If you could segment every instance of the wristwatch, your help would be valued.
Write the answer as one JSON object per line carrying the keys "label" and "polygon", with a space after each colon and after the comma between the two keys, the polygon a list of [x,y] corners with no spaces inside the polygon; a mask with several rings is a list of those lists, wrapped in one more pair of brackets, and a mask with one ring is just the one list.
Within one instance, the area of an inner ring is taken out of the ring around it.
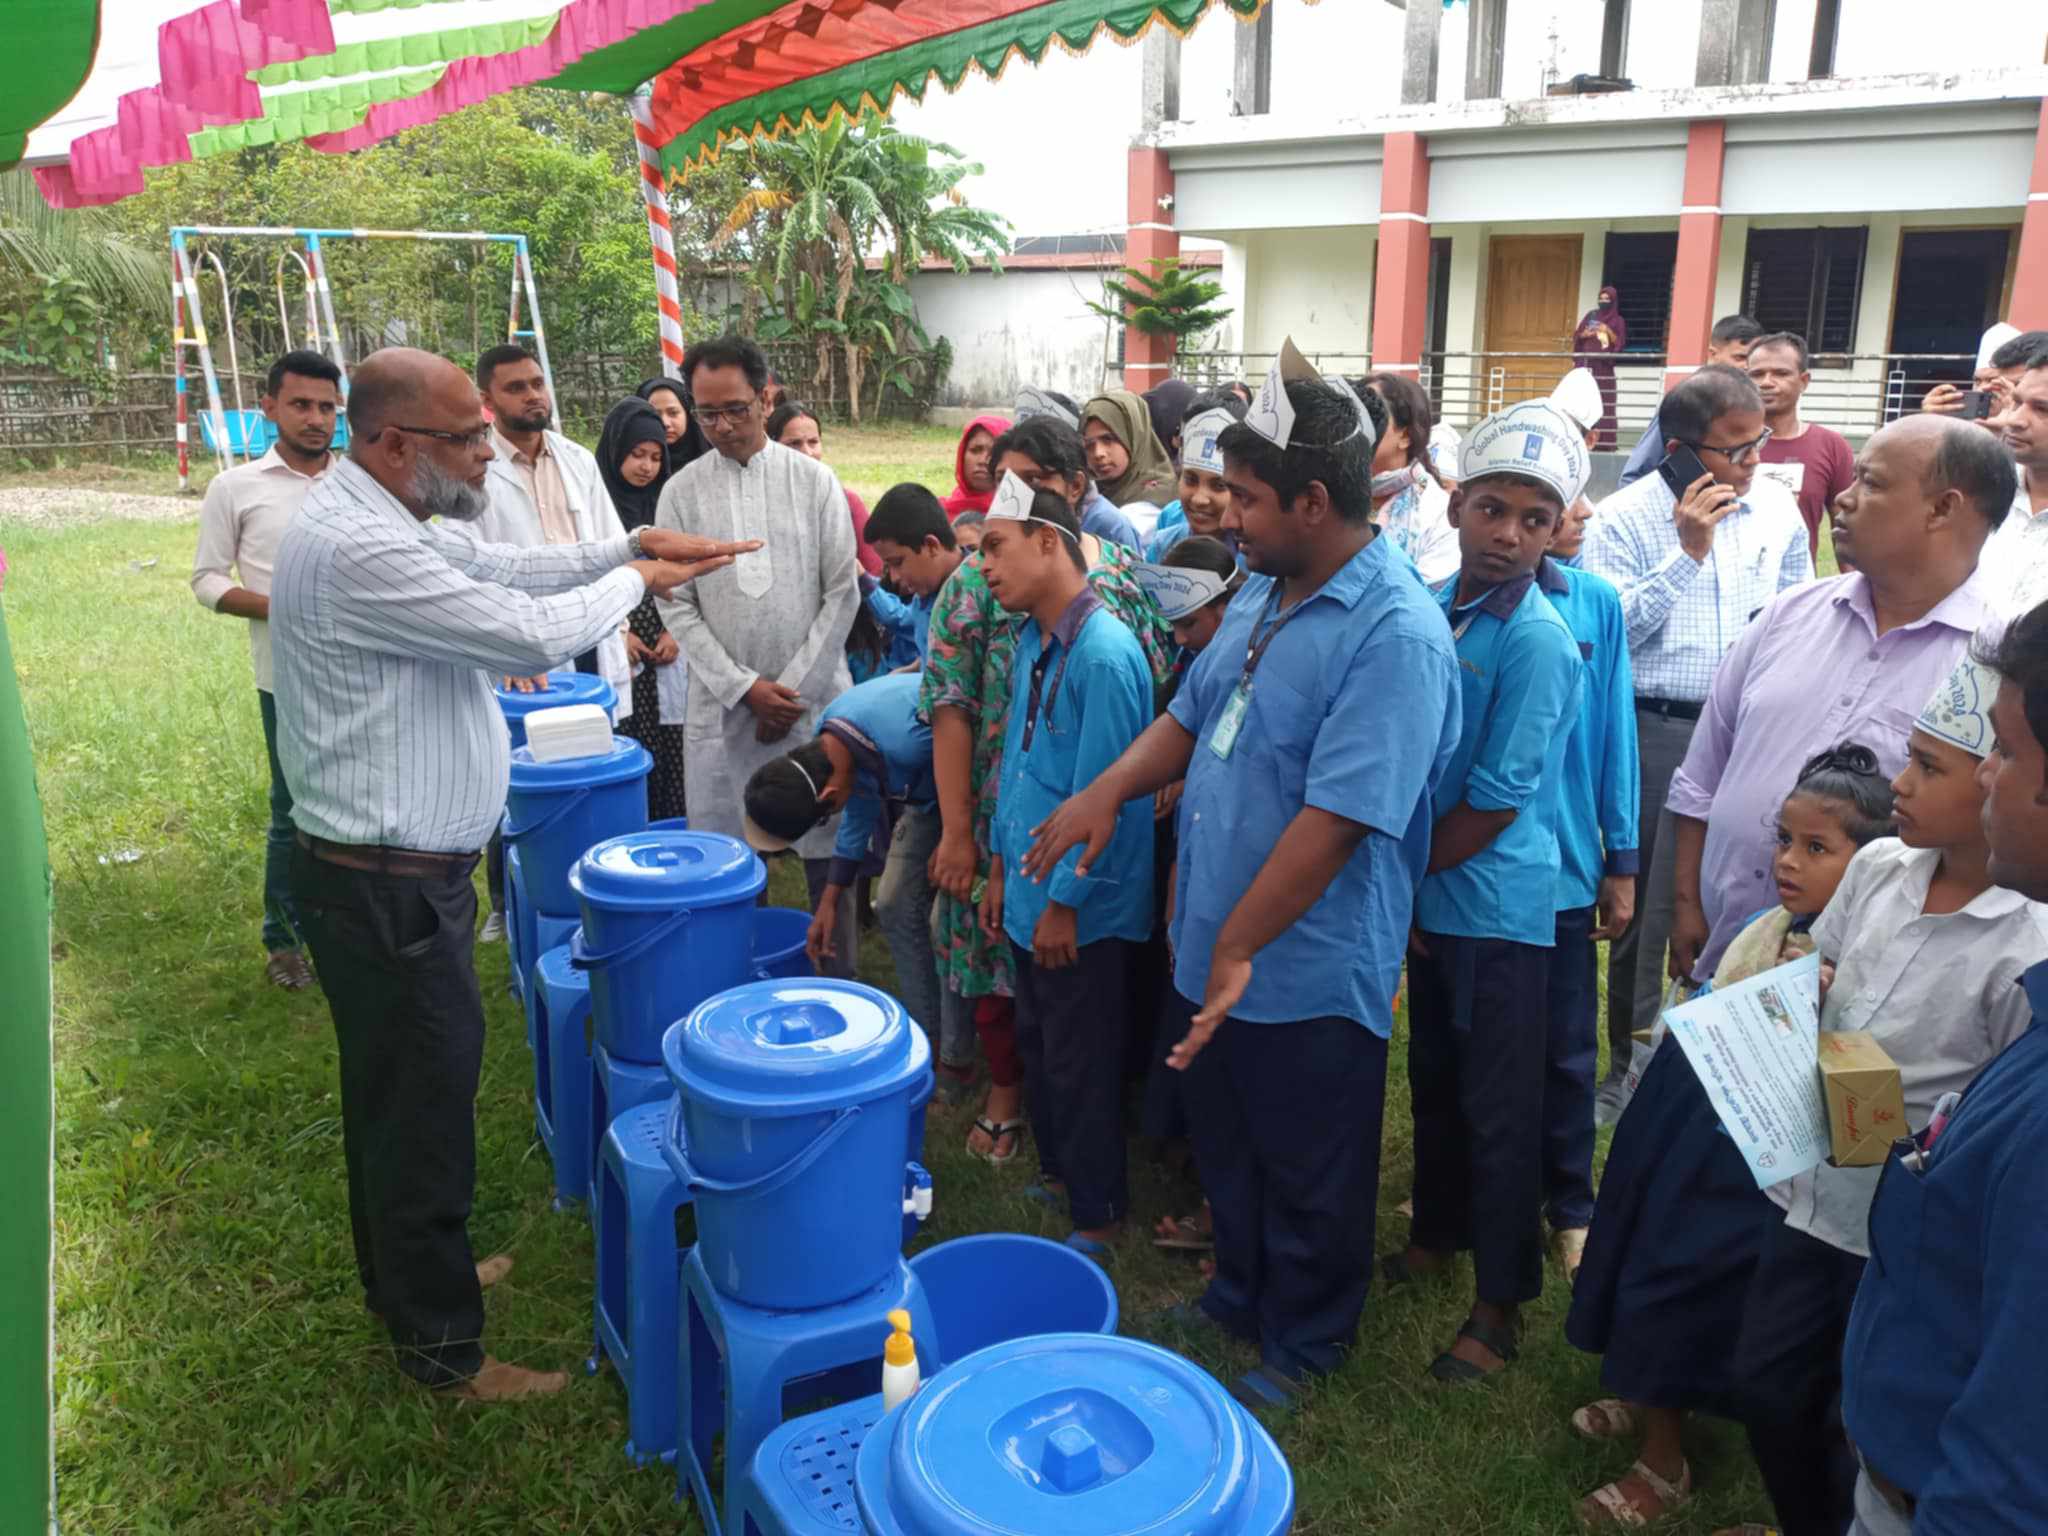
{"label": "wristwatch", "polygon": [[649,558],[644,554],[642,538],[643,529],[636,527],[628,533],[629,549],[629,560],[638,560]]}

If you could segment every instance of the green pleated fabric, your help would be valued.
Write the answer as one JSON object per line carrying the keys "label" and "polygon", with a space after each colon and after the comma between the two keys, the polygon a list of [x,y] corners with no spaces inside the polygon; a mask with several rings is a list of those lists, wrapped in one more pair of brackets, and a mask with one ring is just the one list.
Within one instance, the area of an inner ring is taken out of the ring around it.
{"label": "green pleated fabric", "polygon": [[0,170],[16,165],[24,153],[27,134],[63,107],[84,83],[97,50],[100,15],[98,0],[0,0],[0,37],[7,39],[7,47],[0,51]]}

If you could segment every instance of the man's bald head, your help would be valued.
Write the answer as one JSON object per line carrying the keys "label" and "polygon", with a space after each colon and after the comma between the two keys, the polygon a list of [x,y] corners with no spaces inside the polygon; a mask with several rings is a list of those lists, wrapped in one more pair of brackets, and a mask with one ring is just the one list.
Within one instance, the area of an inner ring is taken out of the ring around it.
{"label": "man's bald head", "polygon": [[472,520],[487,508],[486,467],[493,455],[479,397],[467,374],[443,357],[413,348],[387,348],[371,354],[354,374],[349,405],[351,459],[417,516]]}
{"label": "man's bald head", "polygon": [[389,347],[370,354],[352,374],[348,416],[352,443],[374,442],[388,427],[404,425],[443,426],[440,420],[426,420],[437,403],[460,411],[464,395],[473,404],[476,394],[466,375],[449,360],[419,348]]}
{"label": "man's bald head", "polygon": [[1899,464],[1917,466],[1923,488],[1931,498],[1952,490],[1983,520],[1986,532],[1998,528],[2008,513],[2018,486],[2013,458],[1996,437],[1956,418],[1934,413],[1911,413],[1886,426],[1870,440],[1897,451]]}
{"label": "man's bald head", "polygon": [[1881,589],[1899,590],[1932,584],[1944,592],[1960,585],[1977,565],[1980,550],[2011,504],[2017,478],[2010,457],[1990,435],[1961,420],[1933,413],[1913,413],[1886,426],[1868,439],[1857,457],[1857,472],[1849,487],[1837,496],[1831,510],[1835,547],[1843,563],[1861,570]]}

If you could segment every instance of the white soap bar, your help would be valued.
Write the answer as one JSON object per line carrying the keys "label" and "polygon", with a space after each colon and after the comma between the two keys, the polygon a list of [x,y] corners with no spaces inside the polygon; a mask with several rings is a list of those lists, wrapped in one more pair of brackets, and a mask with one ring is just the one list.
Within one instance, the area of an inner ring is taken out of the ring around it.
{"label": "white soap bar", "polygon": [[526,717],[527,745],[535,762],[546,762],[585,757],[608,755],[613,748],[613,734],[607,711],[600,705],[584,703],[560,706],[535,711]]}

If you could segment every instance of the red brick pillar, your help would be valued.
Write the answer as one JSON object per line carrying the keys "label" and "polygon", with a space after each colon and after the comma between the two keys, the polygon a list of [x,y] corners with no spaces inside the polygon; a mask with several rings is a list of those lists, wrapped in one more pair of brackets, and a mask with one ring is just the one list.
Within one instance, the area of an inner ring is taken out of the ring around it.
{"label": "red brick pillar", "polygon": [[1426,337],[1430,234],[1428,218],[1429,163],[1425,141],[1415,132],[1389,132],[1384,139],[1381,206],[1376,267],[1371,353],[1374,369],[1414,374],[1420,369]]}
{"label": "red brick pillar", "polygon": [[[1132,147],[1128,159],[1128,202],[1125,264],[1141,272],[1154,272],[1149,261],[1177,259],[1181,249],[1171,204],[1175,180],[1166,152],[1158,148]],[[1125,337],[1124,386],[1141,394],[1168,378],[1172,369],[1175,342],[1173,336],[1152,336],[1127,326]]]}
{"label": "red brick pillar", "polygon": [[1689,125],[1667,350],[1666,390],[1673,387],[1705,362],[1712,324],[1720,249],[1722,176],[1725,151],[1725,124],[1719,119],[1694,121]]}
{"label": "red brick pillar", "polygon": [[2008,321],[2023,330],[2048,328],[2048,101],[2044,101],[2037,136]]}

